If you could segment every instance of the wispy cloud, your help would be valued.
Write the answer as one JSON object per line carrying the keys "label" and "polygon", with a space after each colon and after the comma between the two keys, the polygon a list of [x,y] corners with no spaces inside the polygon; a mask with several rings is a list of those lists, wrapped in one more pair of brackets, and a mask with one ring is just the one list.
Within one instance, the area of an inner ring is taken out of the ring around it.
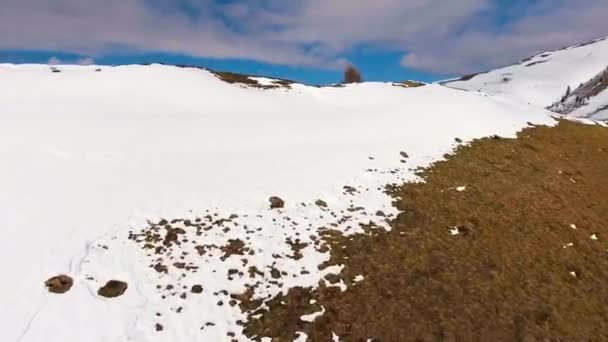
{"label": "wispy cloud", "polygon": [[603,16],[608,10],[608,2],[604,0],[539,0],[532,2],[525,0],[512,0],[508,6],[501,6],[497,0],[463,0],[455,1],[433,0],[303,0],[296,2],[277,0],[223,1],[203,0],[50,0],[0,0],[3,9],[0,13],[0,49],[31,49],[61,51],[93,56],[116,53],[153,52],[167,52],[214,58],[244,58],[273,63],[333,68],[343,66],[345,56],[362,46],[403,53],[402,66],[438,73],[462,73],[512,62],[540,49],[549,49],[608,34],[608,23]]}
{"label": "wispy cloud", "polygon": [[57,65],[61,64],[61,60],[58,58],[54,56],[50,58],[49,59],[47,62],[48,65]]}
{"label": "wispy cloud", "polygon": [[82,65],[93,65],[95,64],[95,60],[93,58],[89,57],[85,57],[85,58],[78,59],[75,64]]}
{"label": "wispy cloud", "polygon": [[93,65],[95,64],[95,60],[93,58],[89,57],[79,58],[77,59],[63,60],[55,56],[52,56],[52,57],[48,59],[47,64],[50,65],[71,64],[82,65],[84,66],[89,65]]}

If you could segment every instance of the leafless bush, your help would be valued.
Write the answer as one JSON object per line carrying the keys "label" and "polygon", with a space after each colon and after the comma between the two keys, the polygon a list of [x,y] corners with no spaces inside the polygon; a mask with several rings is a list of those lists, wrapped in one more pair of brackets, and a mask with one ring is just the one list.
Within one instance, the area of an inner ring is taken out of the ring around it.
{"label": "leafless bush", "polygon": [[347,84],[350,83],[361,83],[362,81],[362,77],[359,71],[353,66],[350,66],[345,69],[344,76],[344,80],[343,82]]}

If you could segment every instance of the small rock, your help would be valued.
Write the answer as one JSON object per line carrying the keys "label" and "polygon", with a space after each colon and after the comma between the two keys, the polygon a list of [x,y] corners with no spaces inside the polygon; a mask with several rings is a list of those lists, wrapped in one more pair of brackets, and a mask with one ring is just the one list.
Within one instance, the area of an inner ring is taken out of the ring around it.
{"label": "small rock", "polygon": [[49,292],[58,294],[62,294],[70,290],[73,284],[73,279],[66,275],[59,275],[51,278],[45,281],[45,285],[48,289]]}
{"label": "small rock", "polygon": [[281,198],[274,196],[269,198],[270,206],[271,209],[276,209],[285,207],[284,206],[284,202]]}
{"label": "small rock", "polygon": [[193,285],[191,289],[191,292],[197,294],[199,294],[203,292],[203,287],[200,285]]}
{"label": "small rock", "polygon": [[407,159],[408,157],[409,159],[409,155],[405,152],[401,151],[403,152],[400,152],[400,154],[402,157]]}
{"label": "small rock", "polygon": [[126,290],[128,286],[126,282],[121,281],[117,280],[110,280],[102,287],[98,291],[98,295],[108,298],[113,298],[123,295]]}
{"label": "small rock", "polygon": [[462,139],[461,139],[457,137],[454,139],[457,143],[462,143]]}
{"label": "small rock", "polygon": [[157,331],[161,331],[163,330],[163,326],[160,324],[156,323],[155,328],[156,331],[159,332]]}
{"label": "small rock", "polygon": [[385,213],[383,211],[379,210],[376,212],[376,216],[385,217],[386,217]]}
{"label": "small rock", "polygon": [[325,201],[318,199],[320,200],[315,201],[315,204],[320,207],[327,208],[328,206],[328,205]]}

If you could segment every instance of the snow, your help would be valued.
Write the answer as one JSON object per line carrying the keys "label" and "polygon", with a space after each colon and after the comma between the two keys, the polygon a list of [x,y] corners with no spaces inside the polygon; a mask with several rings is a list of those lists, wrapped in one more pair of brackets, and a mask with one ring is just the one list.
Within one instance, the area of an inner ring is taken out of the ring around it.
{"label": "snow", "polygon": [[365,279],[363,275],[359,275],[355,276],[355,277],[353,281],[356,283],[363,281]]}
{"label": "snow", "polygon": [[608,91],[604,91],[589,99],[589,103],[575,110],[571,115],[577,117],[581,117],[588,116],[594,119],[599,120],[608,120]]}
{"label": "snow", "polygon": [[[522,103],[544,108],[561,98],[565,93],[568,86],[574,89],[582,83],[586,82],[604,70],[608,65],[608,39],[582,46],[575,46],[556,51],[540,53],[529,60],[513,65],[480,74],[467,81],[448,81],[444,84],[449,87],[472,91],[477,91],[508,98]],[[580,108],[589,114],[588,109]]]}
{"label": "snow", "polygon": [[274,82],[278,81],[276,79],[272,79],[264,77],[249,77],[252,79],[258,82],[260,85],[265,86],[273,86],[278,85]]}
{"label": "snow", "polygon": [[297,332],[296,335],[296,340],[293,341],[296,342],[304,342],[308,341],[308,335],[302,332]]}
{"label": "snow", "polygon": [[[384,184],[416,180],[413,169],[424,167],[452,151],[454,136],[466,141],[495,134],[510,138],[529,123],[554,125],[549,113],[507,100],[454,90],[436,84],[407,89],[381,83],[356,84],[341,88],[318,88],[295,84],[290,89],[260,90],[224,83],[208,71],[164,66],[56,66],[58,74],[45,65],[1,65],[0,70],[0,161],[0,225],[8,240],[1,251],[0,267],[12,280],[1,283],[0,302],[4,341],[210,341],[226,339],[226,332],[234,332],[237,340],[245,340],[237,321],[246,319],[237,306],[227,305],[231,294],[243,293],[251,279],[247,276],[226,277],[232,269],[245,273],[252,264],[268,274],[271,266],[286,273],[279,285],[269,283],[263,275],[253,278],[265,285],[255,289],[255,298],[269,298],[294,286],[316,286],[326,273],[339,273],[340,267],[314,271],[329,255],[316,249],[309,236],[318,236],[318,227],[331,226],[347,235],[361,232],[360,224],[374,220],[377,225],[389,230],[387,223],[372,214],[381,209],[390,218],[398,213],[383,190]],[[150,268],[156,257],[128,238],[129,231],[138,232],[161,219],[199,219],[209,214],[228,220],[199,236],[182,223],[173,224],[187,231],[182,237],[191,241],[202,239],[206,245],[225,246],[230,240],[241,239],[255,255],[233,255],[223,260],[221,248],[212,247],[203,257],[190,253],[182,261],[199,269],[186,275],[176,272],[168,258],[193,249],[191,245],[173,246],[164,260],[171,269],[167,275]],[[74,277],[74,287],[64,295],[50,295],[43,286],[44,280],[61,272]],[[122,297],[104,300],[95,294],[100,285],[111,279],[125,280],[130,286]],[[155,287],[176,284],[188,287],[186,300]],[[287,239],[307,242],[300,259],[295,260]],[[268,197],[277,195],[286,201],[285,209],[269,210]],[[352,217],[340,225],[330,213],[343,211]],[[189,293],[193,284],[202,284],[203,294]],[[328,202],[327,210],[313,204],[318,198]],[[401,163],[400,150],[408,152],[407,164]],[[163,324],[163,331],[155,332],[154,324]],[[347,289],[342,280],[336,286]]]}
{"label": "snow", "polygon": [[321,307],[321,311],[317,312],[307,315],[302,315],[300,318],[302,321],[311,323],[315,321],[316,319],[317,318],[321,316],[325,313],[325,308],[323,307]]}

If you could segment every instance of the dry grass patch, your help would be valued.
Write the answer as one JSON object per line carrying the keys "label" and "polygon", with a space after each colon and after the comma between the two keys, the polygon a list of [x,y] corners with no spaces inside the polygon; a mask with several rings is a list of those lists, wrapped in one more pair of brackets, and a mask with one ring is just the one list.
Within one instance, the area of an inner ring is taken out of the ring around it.
{"label": "dry grass patch", "polygon": [[[461,148],[451,157],[422,172],[425,183],[391,186],[389,191],[402,213],[392,223],[392,232],[370,229],[368,234],[345,238],[331,231],[324,238],[332,247],[331,264],[346,265],[340,275],[349,288],[345,293],[334,287],[321,287],[317,290],[293,289],[285,296],[266,302],[270,310],[258,310],[262,315],[248,324],[245,331],[249,336],[269,336],[278,341],[293,340],[297,331],[304,331],[313,341],[329,341],[334,331],[344,341],[456,341],[608,340],[608,153],[608,129],[563,121],[556,127],[532,127],[521,132],[518,139],[486,138]],[[322,307],[326,312],[311,323],[302,321],[299,316],[317,311]]]}

